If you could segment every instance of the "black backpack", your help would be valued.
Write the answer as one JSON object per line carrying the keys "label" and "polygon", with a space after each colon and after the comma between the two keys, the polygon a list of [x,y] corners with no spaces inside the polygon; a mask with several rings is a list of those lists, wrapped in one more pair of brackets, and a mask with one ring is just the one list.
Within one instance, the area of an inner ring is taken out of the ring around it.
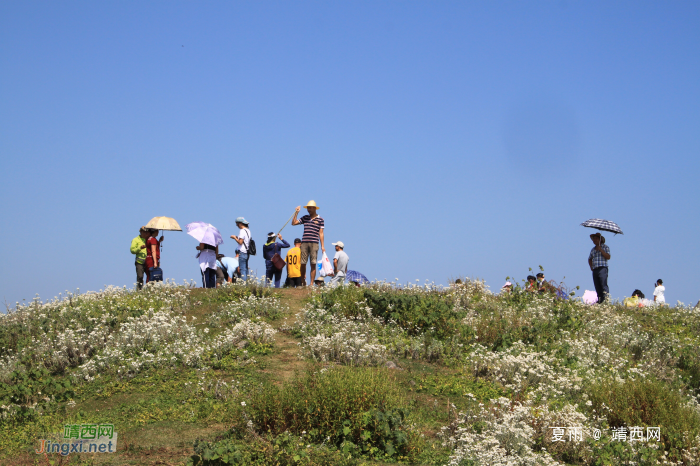
{"label": "black backpack", "polygon": [[247,249],[249,255],[256,255],[256,246],[254,240],[253,240],[249,230],[248,228],[249,242]]}

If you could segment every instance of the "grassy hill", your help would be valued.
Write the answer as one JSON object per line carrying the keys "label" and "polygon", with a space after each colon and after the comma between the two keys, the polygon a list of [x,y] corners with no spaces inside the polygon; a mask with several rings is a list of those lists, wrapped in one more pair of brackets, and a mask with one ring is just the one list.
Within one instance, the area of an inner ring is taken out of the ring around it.
{"label": "grassy hill", "polygon": [[[376,283],[370,286],[315,290],[271,290],[256,283],[205,290],[170,284],[151,286],[140,292],[117,288],[25,305],[0,317],[0,464],[16,465],[241,464],[268,465],[348,465],[396,463],[449,465],[622,464],[700,464],[700,310],[685,307],[627,308],[617,304],[593,306],[516,289],[508,295],[492,295],[479,281],[466,281],[446,289]],[[35,454],[37,442],[76,424],[113,424],[119,440],[116,453]]]}

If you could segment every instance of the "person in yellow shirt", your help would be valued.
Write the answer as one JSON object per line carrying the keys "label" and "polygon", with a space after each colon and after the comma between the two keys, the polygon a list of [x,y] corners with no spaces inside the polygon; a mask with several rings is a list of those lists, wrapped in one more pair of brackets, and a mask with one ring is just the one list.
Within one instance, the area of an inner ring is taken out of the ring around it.
{"label": "person in yellow shirt", "polygon": [[302,287],[301,266],[301,239],[298,238],[294,240],[294,247],[289,250],[286,257],[287,267],[287,283],[289,287]]}
{"label": "person in yellow shirt", "polygon": [[146,239],[150,237],[150,231],[144,226],[142,226],[139,231],[139,235],[133,239],[130,248],[130,252],[135,255],[135,265],[137,277],[137,290],[142,290],[144,275],[147,271],[145,263],[147,255],[146,246]]}

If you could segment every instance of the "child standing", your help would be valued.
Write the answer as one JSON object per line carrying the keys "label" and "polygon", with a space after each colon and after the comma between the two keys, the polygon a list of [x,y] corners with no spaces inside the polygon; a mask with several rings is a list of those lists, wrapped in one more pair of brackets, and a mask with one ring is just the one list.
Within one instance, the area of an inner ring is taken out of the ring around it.
{"label": "child standing", "polygon": [[287,283],[289,287],[302,287],[301,266],[301,251],[300,247],[302,243],[300,238],[296,238],[294,241],[294,247],[288,251],[286,258],[287,266]]}
{"label": "child standing", "polygon": [[658,279],[655,285],[654,296],[654,301],[658,304],[665,304],[665,295],[664,297],[665,288],[663,285],[663,281],[660,279]]}

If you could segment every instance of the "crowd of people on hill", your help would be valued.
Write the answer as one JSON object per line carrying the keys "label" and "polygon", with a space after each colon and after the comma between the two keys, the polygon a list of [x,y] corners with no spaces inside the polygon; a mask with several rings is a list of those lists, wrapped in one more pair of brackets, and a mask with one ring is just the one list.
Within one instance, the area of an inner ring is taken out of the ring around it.
{"label": "crowd of people on hill", "polygon": [[[318,215],[316,202],[312,200],[306,204],[307,215],[297,218],[302,206],[296,207],[292,220],[292,226],[304,225],[302,238],[295,239],[293,249],[280,233],[269,232],[263,248],[266,282],[278,288],[282,287],[282,276],[285,269],[287,273],[284,286],[293,287],[307,286],[306,273],[309,264],[309,285],[319,285],[324,283],[323,279],[316,280],[319,246],[325,258],[324,228],[325,224],[324,219]],[[203,287],[212,288],[240,280],[248,280],[251,275],[249,264],[250,257],[257,253],[248,222],[244,217],[238,217],[235,222],[239,230],[238,234],[229,236],[238,244],[234,256],[227,256],[219,252],[219,247],[202,242],[195,248],[199,251],[198,257],[202,278]],[[145,227],[141,227],[139,235],[132,240],[130,251],[134,254],[138,290],[143,287],[145,276],[145,282],[162,279],[160,268],[160,246],[163,240],[163,235],[157,240],[158,230]],[[330,286],[342,285],[345,279],[349,258],[344,250],[345,246],[342,240],[332,244],[335,248],[332,271],[328,269],[324,275],[332,277]],[[283,259],[283,249],[291,248],[286,254]]]}
{"label": "crowd of people on hill", "polygon": [[[324,219],[317,214],[318,207],[312,199],[305,207],[308,213],[298,218],[302,206],[296,207],[292,220],[292,226],[304,225],[302,238],[296,238],[292,246],[279,233],[269,232],[263,248],[266,282],[278,288],[282,286],[283,270],[287,272],[284,286],[291,287],[306,286],[307,266],[309,265],[309,285],[322,284],[323,280],[316,280],[319,246],[325,258]],[[249,262],[250,256],[256,254],[256,249],[249,226],[249,222],[242,216],[235,219],[239,234],[230,236],[237,244],[234,257],[229,257],[219,253],[218,247],[201,242],[197,247],[203,286],[211,288],[240,279],[247,281],[250,275]],[[131,253],[136,256],[135,263],[138,289],[142,288],[144,281],[163,279],[159,268],[160,258],[160,246],[163,236],[158,239],[158,230],[141,227],[139,234],[131,243]],[[610,250],[601,232],[589,235],[594,245],[588,256],[588,264],[592,273],[595,292],[594,303],[602,303],[609,296],[608,277],[608,262],[611,258]],[[349,258],[344,249],[343,241],[332,243],[335,248],[332,270],[324,274],[332,277],[329,285],[334,286],[344,284]],[[528,275],[524,289],[533,293],[549,293],[568,300],[568,295],[562,287],[546,280],[543,272],[534,275]],[[655,284],[653,300],[647,300],[641,290],[635,290],[630,298],[624,300],[625,305],[636,307],[665,304],[663,280],[659,279]],[[509,293],[514,287],[509,280],[502,288],[503,292]],[[283,259],[283,249],[290,248]]]}

